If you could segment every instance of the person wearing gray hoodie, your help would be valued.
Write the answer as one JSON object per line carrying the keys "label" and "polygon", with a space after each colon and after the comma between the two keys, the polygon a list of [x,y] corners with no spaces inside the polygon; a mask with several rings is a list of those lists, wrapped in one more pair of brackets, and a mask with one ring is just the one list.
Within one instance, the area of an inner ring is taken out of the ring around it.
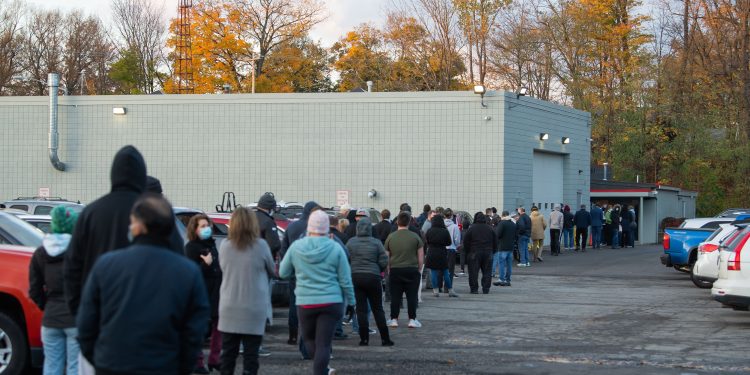
{"label": "person wearing gray hoodie", "polygon": [[388,264],[388,256],[381,241],[372,236],[372,224],[368,218],[363,218],[356,223],[356,237],[349,240],[346,246],[349,251],[356,303],[357,316],[359,323],[360,346],[367,346],[369,342],[368,302],[372,310],[380,335],[383,346],[393,346],[386,323],[382,296],[383,292],[381,274],[386,268]]}

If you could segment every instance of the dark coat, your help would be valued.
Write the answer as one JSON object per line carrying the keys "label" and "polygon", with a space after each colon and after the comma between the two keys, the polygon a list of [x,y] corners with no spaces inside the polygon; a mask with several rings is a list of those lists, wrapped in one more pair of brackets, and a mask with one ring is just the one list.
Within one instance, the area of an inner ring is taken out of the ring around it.
{"label": "dark coat", "polygon": [[591,216],[589,212],[582,208],[575,214],[574,221],[576,228],[583,229],[588,228],[591,224]]}
{"label": "dark coat", "polygon": [[329,229],[330,233],[334,235],[341,243],[346,244],[349,240],[350,238],[345,234],[339,231],[337,228],[332,227]]}
{"label": "dark coat", "polygon": [[574,226],[574,215],[568,211],[564,211],[563,214],[563,229],[572,229]]}
{"label": "dark coat", "polygon": [[591,209],[590,213],[591,219],[591,226],[594,227],[599,227],[603,226],[604,220],[604,215],[602,209],[594,205]]}
{"label": "dark coat", "polygon": [[511,220],[502,220],[495,226],[495,231],[497,235],[498,241],[498,250],[503,251],[513,251],[516,238],[516,224]]}
{"label": "dark coat", "polygon": [[453,243],[449,232],[442,221],[442,216],[435,216],[432,221],[432,226],[425,235],[426,245],[427,249],[425,263],[425,267],[430,269],[441,270],[448,268],[448,252],[447,247]]}
{"label": "dark coat", "polygon": [[498,247],[498,237],[490,225],[486,223],[486,218],[484,214],[480,214],[477,219],[466,232],[464,238],[463,236],[464,249],[467,255],[473,253],[481,251],[495,251]]}
{"label": "dark coat", "polygon": [[131,146],[126,146],[115,155],[111,170],[111,192],[86,206],[80,214],[71,239],[68,249],[65,254],[64,271],[64,284],[66,300],[71,312],[74,316],[77,312],[81,294],[86,279],[96,260],[102,255],[112,250],[124,248],[129,245],[128,236],[130,221],[130,212],[135,202],[146,188],[146,167],[144,159],[138,150]]}
{"label": "dark coat", "polygon": [[392,223],[387,220],[383,220],[376,224],[373,228],[373,234],[384,244],[388,236],[392,231]]}
{"label": "dark coat", "polygon": [[372,274],[378,276],[384,271],[388,264],[388,256],[380,240],[373,237],[372,232],[373,228],[369,220],[361,220],[357,225],[357,237],[352,238],[347,242],[346,247],[349,253],[352,274]]}
{"label": "dark coat", "polygon": [[63,282],[63,266],[64,254],[53,257],[48,254],[43,246],[35,250],[31,259],[29,267],[29,296],[43,312],[42,325],[46,327],[61,329],[75,327],[75,318],[70,312],[65,300]]}
{"label": "dark coat", "polygon": [[307,225],[312,209],[318,206],[317,202],[311,201],[304,205],[301,219],[290,224],[286,229],[282,243],[280,258],[282,259],[291,244],[305,235],[307,229]]}
{"label": "dark coat", "polygon": [[268,245],[275,260],[280,251],[282,246],[280,240],[276,223],[272,216],[268,213],[259,209],[255,212],[257,217],[260,231],[260,237],[264,239]]}
{"label": "dark coat", "polygon": [[611,218],[611,225],[619,231],[619,226],[621,222],[621,211],[619,210],[613,210],[610,216]]}
{"label": "dark coat", "polygon": [[203,343],[208,325],[210,309],[201,272],[194,262],[171,251],[167,239],[155,239],[145,236],[138,236],[130,247],[101,256],[91,271],[85,286],[77,319],[78,339],[82,355],[96,368],[98,374],[190,374]]}
{"label": "dark coat", "polygon": [[517,236],[524,236],[531,237],[531,220],[529,216],[525,213],[522,215],[520,215],[516,224]]}
{"label": "dark coat", "polygon": [[[211,309],[211,319],[218,318],[218,311],[220,288],[222,280],[222,272],[219,263],[219,254],[213,238],[206,240],[199,239],[188,242],[185,246],[185,254],[187,258],[195,262],[201,269]],[[208,253],[212,255],[213,261],[211,265],[207,265],[200,256]]]}

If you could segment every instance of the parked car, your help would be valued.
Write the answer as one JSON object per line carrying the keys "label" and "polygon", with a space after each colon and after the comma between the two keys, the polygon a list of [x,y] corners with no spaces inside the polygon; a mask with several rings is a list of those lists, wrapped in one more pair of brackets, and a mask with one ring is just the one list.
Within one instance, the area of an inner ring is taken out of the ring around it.
{"label": "parked car", "polygon": [[[739,234],[728,243],[720,248],[719,261],[719,278],[714,282],[711,294],[714,299],[723,304],[739,310],[748,310],[750,307],[750,252],[748,240],[750,239],[750,225],[740,230]],[[743,252],[745,256],[743,260]]]}
{"label": "parked car", "polygon": [[83,211],[84,206],[78,202],[69,201],[58,197],[49,198],[37,197],[20,197],[13,200],[2,202],[2,204],[11,209],[16,209],[24,211],[29,214],[40,215],[48,215],[54,207],[61,205],[69,206],[70,207],[77,212]]}
{"label": "parked car", "polygon": [[721,224],[720,227],[703,242],[698,246],[698,256],[696,261],[692,268],[691,277],[694,284],[700,288],[710,289],[718,278],[718,268],[719,248],[725,242],[730,242],[733,238],[739,234],[739,230],[745,225],[727,224]]}
{"label": "parked car", "polygon": [[23,215],[18,215],[17,217],[22,220],[32,225],[46,234],[51,233],[51,215],[29,215],[25,214]]}
{"label": "parked car", "polygon": [[672,267],[679,271],[683,272],[690,273],[698,257],[698,246],[703,242],[722,224],[726,224],[735,221],[735,218],[702,218],[685,220],[679,228],[666,228],[663,238],[663,243],[664,253],[660,258],[661,263],[668,267]]}
{"label": "parked car", "polygon": [[715,216],[718,218],[733,217],[737,217],[741,215],[750,215],[750,208],[729,208],[717,215]]}
{"label": "parked car", "polygon": [[15,216],[0,211],[0,244],[23,246],[35,248],[41,246],[44,233],[37,228],[27,223]]}
{"label": "parked car", "polygon": [[[181,207],[174,207],[173,209],[176,219],[176,225],[177,229],[186,244],[188,242],[186,228],[191,218],[197,214],[205,212],[197,209]],[[218,225],[215,221],[212,229],[217,248],[218,248],[223,240],[227,237],[228,229],[226,225]],[[224,216],[229,214],[220,214]],[[211,218],[210,214],[207,215]],[[214,221],[213,217],[211,221]]]}

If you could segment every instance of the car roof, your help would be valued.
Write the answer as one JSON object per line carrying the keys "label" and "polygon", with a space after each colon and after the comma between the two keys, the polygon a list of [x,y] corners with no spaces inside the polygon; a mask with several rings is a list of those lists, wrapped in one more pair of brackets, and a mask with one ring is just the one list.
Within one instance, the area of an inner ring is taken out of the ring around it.
{"label": "car roof", "polygon": [[727,217],[722,218],[718,217],[712,217],[710,218],[699,218],[689,219],[685,220],[683,227],[687,229],[694,228],[700,228],[704,225],[712,222],[716,222],[731,223],[735,218]]}
{"label": "car roof", "polygon": [[203,213],[203,211],[198,209],[191,208],[185,207],[173,207],[173,212],[176,214],[192,213],[196,214],[199,213]]}
{"label": "car roof", "polygon": [[51,216],[49,215],[37,215],[25,214],[23,215],[18,215],[17,217],[25,221],[30,221],[28,220],[35,221],[51,221]]}
{"label": "car roof", "polygon": [[28,212],[23,210],[7,208],[2,208],[4,209],[0,209],[0,212],[5,212],[5,213],[17,216],[22,215],[28,215]]}

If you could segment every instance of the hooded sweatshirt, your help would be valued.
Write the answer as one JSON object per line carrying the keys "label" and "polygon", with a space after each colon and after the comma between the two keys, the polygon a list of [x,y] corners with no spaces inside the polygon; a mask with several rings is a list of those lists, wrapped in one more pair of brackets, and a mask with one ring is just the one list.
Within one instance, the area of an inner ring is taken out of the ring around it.
{"label": "hooded sweatshirt", "polygon": [[461,232],[458,226],[450,219],[445,218],[444,221],[445,226],[449,233],[452,241],[452,243],[446,248],[450,251],[456,252],[458,247],[462,241],[461,236]]}
{"label": "hooded sweatshirt", "polygon": [[283,238],[281,252],[280,256],[283,258],[291,245],[293,243],[297,240],[303,237],[306,232],[308,220],[311,213],[314,208],[319,206],[315,201],[308,201],[303,208],[302,216],[299,220],[292,223],[288,226]]}
{"label": "hooded sweatshirt", "polygon": [[89,273],[97,259],[103,254],[116,249],[126,248],[129,244],[128,237],[130,221],[130,212],[135,202],[144,191],[146,184],[146,164],[140,152],[134,146],[125,146],[115,155],[111,170],[111,192],[107,194],[85,207],[79,216],[68,249],[65,254],[64,271],[64,279],[65,297],[71,312],[76,315],[83,287]]}
{"label": "hooded sweatshirt", "polygon": [[466,232],[464,238],[464,247],[466,254],[470,254],[474,252],[485,251],[493,251],[498,248],[498,239],[496,234],[493,230],[487,223],[486,217],[483,213],[479,213],[476,217],[475,221]]}
{"label": "hooded sweatshirt", "polygon": [[384,271],[388,263],[388,258],[383,245],[379,239],[372,237],[372,226],[369,219],[365,218],[356,223],[357,236],[349,240],[346,246],[349,252],[349,256],[351,263],[351,268],[352,274],[362,273],[367,274],[373,274],[379,276],[382,271]]}
{"label": "hooded sweatshirt", "polygon": [[47,234],[43,241],[43,246],[34,251],[29,267],[29,296],[43,312],[42,326],[53,328],[68,328],[75,327],[75,318],[71,315],[64,298],[63,279],[63,255],[70,241],[71,235],[67,234]]}
{"label": "hooded sweatshirt", "polygon": [[296,287],[294,291],[297,305],[315,305],[343,303],[345,295],[348,301],[355,301],[354,292],[351,277],[351,270],[344,250],[338,243],[327,237],[305,237],[294,242],[289,248],[280,265],[279,276],[284,279],[296,278]]}

